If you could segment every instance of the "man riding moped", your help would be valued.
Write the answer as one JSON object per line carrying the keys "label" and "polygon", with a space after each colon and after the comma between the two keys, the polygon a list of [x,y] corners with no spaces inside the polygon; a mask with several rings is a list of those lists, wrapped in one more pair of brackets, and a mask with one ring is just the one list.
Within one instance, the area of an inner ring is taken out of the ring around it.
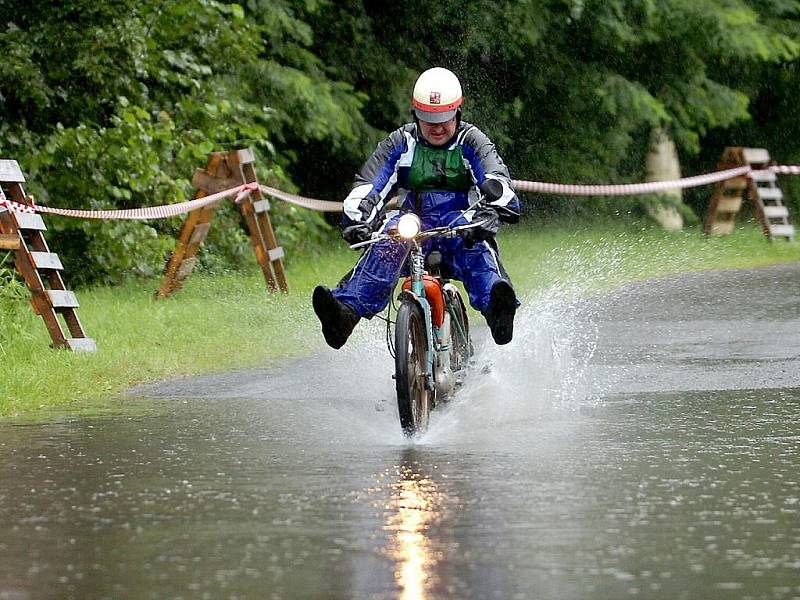
{"label": "man riding moped", "polygon": [[[424,229],[477,223],[475,227],[461,230],[458,237],[431,240],[426,251],[439,250],[442,257],[442,270],[463,283],[473,307],[484,315],[496,344],[508,344],[512,339],[514,318],[519,302],[501,263],[495,238],[500,222],[515,223],[519,221],[519,201],[512,187],[509,172],[489,138],[476,127],[461,120],[462,89],[456,74],[437,66],[423,72],[416,81],[412,101],[414,122],[403,125],[380,143],[358,173],[352,190],[344,201],[343,238],[351,244],[369,240],[375,231],[386,232],[396,227],[400,214],[385,214],[386,203],[396,194],[400,213],[413,212],[420,218]],[[388,238],[373,245],[332,291],[321,285],[315,288],[312,299],[326,342],[335,349],[342,347],[361,317],[370,318],[387,307],[407,251],[401,243]]]}

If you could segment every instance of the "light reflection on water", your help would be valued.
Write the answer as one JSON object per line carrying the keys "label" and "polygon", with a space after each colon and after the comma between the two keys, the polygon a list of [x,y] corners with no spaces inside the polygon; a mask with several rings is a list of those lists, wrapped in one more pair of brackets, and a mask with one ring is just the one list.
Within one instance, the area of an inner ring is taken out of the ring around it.
{"label": "light reflection on water", "polygon": [[396,563],[395,578],[402,591],[400,596],[401,600],[425,600],[427,593],[434,584],[437,560],[431,549],[431,542],[427,537],[430,527],[437,521],[437,490],[433,481],[414,471],[411,466],[404,464],[399,469],[399,478],[392,486],[392,503],[386,508],[395,512],[389,515],[385,529],[393,534],[392,547],[393,553],[391,557]]}

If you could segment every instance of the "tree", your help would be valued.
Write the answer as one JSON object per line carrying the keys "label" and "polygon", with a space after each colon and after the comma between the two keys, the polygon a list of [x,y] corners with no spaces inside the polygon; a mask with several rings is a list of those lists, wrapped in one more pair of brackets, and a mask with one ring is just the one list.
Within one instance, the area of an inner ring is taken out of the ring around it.
{"label": "tree", "polygon": [[[728,77],[730,68],[795,60],[800,50],[795,33],[786,24],[799,13],[796,1],[776,3],[720,0],[697,3],[686,0],[636,1],[469,0],[457,2],[420,0],[412,4],[401,2],[378,8],[370,3],[326,3],[324,12],[315,22],[318,42],[315,49],[340,78],[347,79],[393,119],[403,113],[393,107],[406,106],[413,75],[435,63],[453,69],[463,80],[466,97],[464,114],[494,137],[517,178],[590,182],[641,180],[644,174],[644,158],[651,128],[664,127],[686,157],[698,154],[702,137],[712,128],[727,128],[748,118],[751,90]],[[551,210],[566,206],[579,211],[587,204],[537,197],[537,208]],[[340,50],[355,30],[360,44]],[[591,207],[619,205],[620,200],[592,202]],[[386,121],[372,116],[371,123],[387,128]],[[375,90],[382,90],[392,98],[374,98]]]}
{"label": "tree", "polygon": [[[291,3],[251,1],[247,6],[210,0],[122,0],[112,3],[71,0],[54,4],[38,0],[13,7],[0,6],[0,51],[11,59],[0,62],[0,154],[19,159],[30,180],[28,188],[44,204],[93,208],[130,208],[184,200],[191,192],[189,177],[210,151],[248,145],[257,149],[262,180],[290,185],[285,168],[294,162],[293,148],[308,140],[332,139],[344,145],[358,138],[360,100],[344,85],[328,79],[320,62],[307,50],[309,27],[292,15]],[[172,245],[178,221],[143,223],[87,221],[53,218],[50,233],[73,278],[83,275],[88,280],[117,281],[132,274],[157,272]],[[224,206],[207,245],[213,248],[226,266],[241,264],[247,245],[235,210]],[[309,243],[326,226],[320,216],[277,204],[275,214],[283,244],[293,247]]]}
{"label": "tree", "polygon": [[[800,156],[800,137],[779,133],[798,131],[792,108],[798,82],[798,0],[494,0],[419,0],[387,4],[348,0],[247,0],[242,4],[213,0],[117,0],[113,2],[31,0],[25,3],[0,3],[0,154],[18,159],[29,176],[29,188],[43,203],[94,208],[127,208],[181,200],[190,194],[189,176],[210,151],[251,144],[258,151],[261,180],[323,198],[343,198],[354,173],[378,139],[410,117],[409,96],[416,74],[433,64],[449,67],[461,77],[465,90],[464,117],[480,126],[495,140],[517,179],[595,183],[642,180],[650,131],[662,128],[676,143],[687,174],[710,162],[702,146],[710,145],[714,160],[731,135],[770,147],[789,159]],[[71,273],[85,273],[87,280],[116,281],[130,274],[157,272],[172,245],[178,221],[143,223],[51,220],[51,234]],[[202,259],[206,265],[239,266],[250,254],[235,210],[223,208]],[[525,203],[532,215],[614,213],[641,209],[642,199],[572,199],[537,195]],[[275,219],[282,243],[292,248],[314,243],[327,228],[318,214],[275,203]]]}

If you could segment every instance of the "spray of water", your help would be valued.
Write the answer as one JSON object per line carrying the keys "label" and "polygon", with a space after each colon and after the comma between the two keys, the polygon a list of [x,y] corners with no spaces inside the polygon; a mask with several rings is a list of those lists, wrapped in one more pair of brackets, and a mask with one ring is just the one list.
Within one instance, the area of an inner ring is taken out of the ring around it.
{"label": "spray of water", "polygon": [[[434,411],[429,431],[410,442],[416,444],[444,444],[462,441],[478,433],[500,435],[509,427],[522,427],[554,411],[574,411],[591,399],[591,382],[587,382],[587,366],[597,342],[597,332],[592,320],[591,304],[574,297],[574,293],[563,288],[553,288],[522,299],[523,306],[517,314],[514,340],[506,346],[495,345],[480,317],[474,317],[473,325],[476,355],[472,370],[453,398]],[[397,413],[393,373],[394,363],[385,346],[385,324],[375,320],[360,324],[343,350],[336,353],[326,353],[315,374],[304,381],[305,395],[323,392],[338,399],[332,405],[333,413],[324,418],[328,425],[366,443],[404,445],[410,443],[401,434]]]}
{"label": "spray of water", "polygon": [[603,382],[597,381],[595,365],[590,363],[600,342],[598,320],[609,298],[596,292],[597,285],[616,270],[624,245],[614,244],[556,251],[539,263],[538,268],[549,273],[566,274],[550,286],[526,295],[516,316],[514,341],[504,346],[495,346],[481,317],[473,313],[473,333],[476,349],[475,366],[453,399],[434,410],[429,431],[409,442],[401,434],[397,413],[393,374],[394,363],[386,347],[385,323],[378,318],[362,322],[341,352],[324,352],[313,377],[304,381],[304,395],[326,394],[337,398],[330,417],[343,439],[358,439],[368,444],[408,445],[443,445],[456,444],[482,436],[490,443],[515,429],[523,435],[543,419],[555,414],[557,418],[596,403],[603,394]]}
{"label": "spray of water", "polygon": [[511,429],[524,428],[552,411],[574,411],[591,398],[586,378],[587,366],[597,342],[596,330],[588,317],[585,304],[577,300],[564,302],[566,289],[552,288],[543,292],[523,298],[523,306],[516,316],[514,341],[505,346],[495,346],[485,329],[478,337],[475,369],[451,402],[434,415],[429,432],[420,439],[422,443],[443,443],[450,438],[462,438],[492,431],[498,436]]}

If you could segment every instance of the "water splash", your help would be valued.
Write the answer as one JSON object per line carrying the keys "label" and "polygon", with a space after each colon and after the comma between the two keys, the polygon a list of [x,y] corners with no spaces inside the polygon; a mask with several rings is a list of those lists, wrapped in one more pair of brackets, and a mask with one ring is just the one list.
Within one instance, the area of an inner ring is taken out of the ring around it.
{"label": "water splash", "polygon": [[460,437],[489,429],[500,431],[509,428],[524,427],[555,411],[574,411],[591,399],[592,384],[587,379],[587,367],[597,345],[597,330],[591,318],[591,305],[577,299],[568,300],[569,294],[561,287],[526,296],[515,320],[515,337],[509,345],[496,346],[484,328],[476,334],[476,367],[452,401],[441,410],[434,413],[429,432],[419,440],[423,443],[441,443],[450,437]]}
{"label": "water splash", "polygon": [[599,380],[592,360],[601,341],[598,321],[608,305],[609,297],[598,293],[599,287],[609,287],[619,272],[625,246],[614,239],[600,245],[588,244],[551,252],[535,268],[551,275],[555,283],[525,295],[515,320],[515,339],[507,346],[495,346],[484,328],[477,340],[477,369],[449,405],[434,413],[430,429],[418,442],[436,444],[493,429],[497,432],[534,426],[549,414],[574,412],[595,404],[614,379],[606,373],[604,382]]}

